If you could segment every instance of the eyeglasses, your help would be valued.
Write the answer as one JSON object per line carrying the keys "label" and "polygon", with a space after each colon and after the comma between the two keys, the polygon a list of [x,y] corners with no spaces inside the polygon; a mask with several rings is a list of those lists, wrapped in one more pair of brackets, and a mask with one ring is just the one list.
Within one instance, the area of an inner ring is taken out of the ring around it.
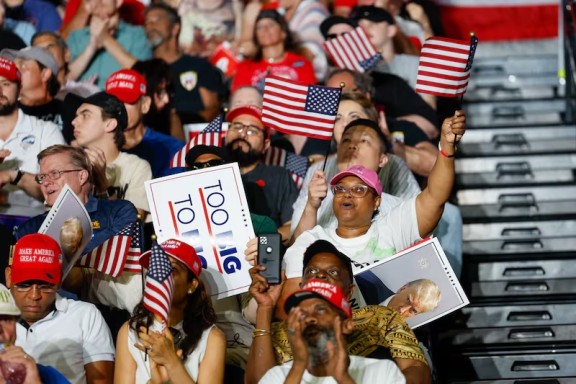
{"label": "eyeglasses", "polygon": [[82,171],[84,169],[76,169],[74,170],[62,170],[64,171],[55,170],[42,174],[38,174],[35,176],[35,180],[38,184],[42,184],[46,178],[48,178],[53,181],[57,180],[65,173]]}
{"label": "eyeglasses", "polygon": [[260,128],[254,125],[244,124],[239,122],[235,122],[235,123],[230,124],[229,129],[233,131],[238,134],[245,130],[245,132],[247,136],[255,136],[263,132]]}
{"label": "eyeglasses", "polygon": [[31,291],[33,287],[35,287],[41,292],[46,294],[50,294],[56,292],[58,288],[54,285],[48,284],[14,284],[15,290],[18,292],[27,292]]}
{"label": "eyeglasses", "polygon": [[350,187],[346,187],[342,185],[336,185],[332,186],[332,191],[335,197],[339,197],[350,194],[353,198],[362,198],[367,194],[370,189],[367,185],[357,184]]}
{"label": "eyeglasses", "polygon": [[225,161],[221,159],[215,159],[205,162],[196,162],[191,165],[191,170],[196,170],[201,169],[208,168],[225,164]]}

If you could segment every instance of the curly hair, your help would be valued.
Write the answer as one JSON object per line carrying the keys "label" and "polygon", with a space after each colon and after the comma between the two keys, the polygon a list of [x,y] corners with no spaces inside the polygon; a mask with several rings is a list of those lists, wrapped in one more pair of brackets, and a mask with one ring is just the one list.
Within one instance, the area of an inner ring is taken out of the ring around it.
{"label": "curly hair", "polygon": [[[211,300],[201,279],[197,278],[192,271],[188,270],[188,276],[187,281],[192,282],[195,278],[198,282],[198,287],[193,293],[188,295],[186,304],[184,309],[183,324],[183,331],[185,336],[180,345],[183,352],[182,358],[183,362],[193,352],[201,338],[203,332],[214,324],[216,320],[216,315]],[[129,326],[133,331],[137,332],[141,326],[148,328],[153,324],[153,314],[143,306],[143,302],[140,302],[134,310],[133,316],[129,319]]]}

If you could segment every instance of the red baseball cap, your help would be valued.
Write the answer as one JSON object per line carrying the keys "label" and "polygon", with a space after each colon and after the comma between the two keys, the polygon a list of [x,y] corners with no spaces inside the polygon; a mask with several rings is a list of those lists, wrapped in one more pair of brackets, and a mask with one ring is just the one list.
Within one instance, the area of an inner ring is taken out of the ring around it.
{"label": "red baseball cap", "polygon": [[356,165],[349,168],[336,174],[330,181],[330,185],[334,185],[343,178],[347,176],[355,176],[359,178],[363,181],[370,187],[375,190],[378,195],[382,195],[383,189],[379,179],[378,174],[374,171],[363,166]]}
{"label": "red baseball cap", "polygon": [[284,308],[287,314],[293,306],[294,307],[299,305],[302,301],[312,298],[319,298],[328,302],[341,311],[348,318],[352,317],[352,313],[351,306],[347,298],[338,286],[317,279],[313,279],[303,286],[301,290],[295,292],[287,298],[284,304]]}
{"label": "red baseball cap", "polygon": [[47,235],[38,233],[34,233],[22,237],[14,246],[14,253],[11,265],[11,280],[12,284],[18,284],[25,281],[37,280],[46,282],[53,285],[60,284],[62,268],[62,253],[59,245],[54,239]]}
{"label": "red baseball cap", "polygon": [[231,122],[239,116],[244,115],[249,115],[254,117],[259,120],[262,124],[266,133],[269,133],[269,130],[262,120],[262,110],[260,107],[252,105],[243,105],[245,106],[240,106],[233,109],[228,112],[226,118],[227,122]]}
{"label": "red baseball cap", "polygon": [[15,82],[20,82],[21,76],[20,72],[13,61],[0,57],[0,75],[10,81]]}
{"label": "red baseball cap", "polygon": [[[168,255],[176,259],[184,264],[193,272],[196,277],[199,277],[202,270],[202,263],[194,248],[188,244],[180,240],[174,239],[169,239],[158,245],[168,254]],[[148,268],[151,251],[146,251],[140,257],[139,262],[144,268]]]}
{"label": "red baseball cap", "polygon": [[105,91],[109,94],[116,96],[121,101],[125,103],[132,104],[136,102],[141,96],[145,96],[147,84],[145,78],[139,73],[130,69],[122,69],[110,75],[105,84]]}

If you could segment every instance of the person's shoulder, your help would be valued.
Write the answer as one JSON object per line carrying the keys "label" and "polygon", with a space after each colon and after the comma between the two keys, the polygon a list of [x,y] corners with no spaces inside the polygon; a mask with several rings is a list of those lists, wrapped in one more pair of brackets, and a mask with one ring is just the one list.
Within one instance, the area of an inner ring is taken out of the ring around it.
{"label": "person's shoulder", "polygon": [[166,145],[170,147],[178,147],[179,150],[184,144],[184,142],[174,137],[161,132],[159,132],[147,126],[146,132],[144,136],[144,141],[158,143]]}
{"label": "person's shoulder", "polygon": [[192,67],[191,69],[196,69],[195,66],[212,67],[212,64],[205,58],[197,56],[187,54],[183,54],[177,61],[178,62],[186,65]]}
{"label": "person's shoulder", "polygon": [[28,234],[35,233],[37,232],[47,215],[47,212],[37,216],[32,217],[16,228],[14,232],[16,239],[18,239]]}
{"label": "person's shoulder", "polygon": [[121,199],[113,200],[97,199],[97,211],[102,213],[106,212],[106,214],[115,215],[120,215],[124,216],[128,213],[134,213],[134,220],[136,216],[136,209],[130,201]]}

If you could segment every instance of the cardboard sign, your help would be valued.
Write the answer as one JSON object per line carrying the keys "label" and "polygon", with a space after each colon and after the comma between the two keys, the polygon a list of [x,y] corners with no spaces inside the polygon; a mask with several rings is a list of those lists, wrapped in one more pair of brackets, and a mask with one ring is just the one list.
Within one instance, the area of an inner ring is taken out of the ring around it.
{"label": "cardboard sign", "polygon": [[92,237],[92,227],[91,220],[84,206],[77,196],[68,185],[65,185],[60,192],[57,199],[44,220],[38,232],[48,235],[58,242],[63,252],[63,267],[62,282],[67,275],[78,260],[81,254]]}
{"label": "cardboard sign", "polygon": [[[449,263],[437,238],[431,238],[404,250],[386,259],[366,267],[355,265],[353,269],[357,286],[352,302],[357,301],[361,307],[366,304],[374,304],[387,305],[398,310],[412,328],[428,323],[468,304],[469,300]],[[410,305],[413,300],[416,304]]]}
{"label": "cardboard sign", "polygon": [[251,266],[245,261],[244,254],[247,241],[255,236],[239,169],[236,163],[182,173],[144,182],[155,230],[159,243],[170,238],[177,238],[194,247],[203,264],[202,279],[208,287],[211,295],[222,298],[247,291],[251,281],[248,271]]}

